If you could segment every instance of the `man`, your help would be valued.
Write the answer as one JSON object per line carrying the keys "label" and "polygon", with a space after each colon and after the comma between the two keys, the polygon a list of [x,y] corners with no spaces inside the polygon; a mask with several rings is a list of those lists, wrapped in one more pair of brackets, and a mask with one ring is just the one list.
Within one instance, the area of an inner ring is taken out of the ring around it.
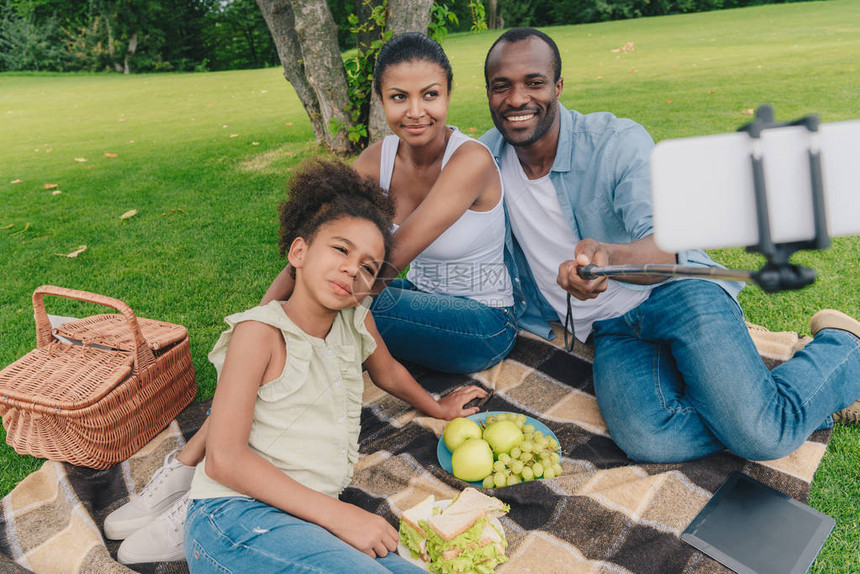
{"label": "man", "polygon": [[563,89],[559,51],[550,37],[531,28],[517,28],[504,33],[489,50],[484,66],[488,100],[495,128],[482,137],[501,166],[509,225],[506,241],[520,326],[549,338],[548,321],[567,317],[567,293],[573,296],[571,331],[583,342],[593,332],[595,350],[594,381],[598,404],[614,440],[634,461],[675,462],[695,459],[726,449],[751,460],[775,459],[793,452],[814,430],[832,425],[833,417],[860,418],[860,375],[860,322],[837,311],[820,311],[810,324],[815,340],[770,373],[756,352],[736,298],[743,284],[697,279],[658,281],[631,277],[628,282],[580,279],[577,270],[589,264],[664,263],[717,266],[703,251],[666,254],[653,241],[650,196],[649,154],[654,144],[644,128],[633,122],[605,113],[582,114],[565,109],[558,101]]}

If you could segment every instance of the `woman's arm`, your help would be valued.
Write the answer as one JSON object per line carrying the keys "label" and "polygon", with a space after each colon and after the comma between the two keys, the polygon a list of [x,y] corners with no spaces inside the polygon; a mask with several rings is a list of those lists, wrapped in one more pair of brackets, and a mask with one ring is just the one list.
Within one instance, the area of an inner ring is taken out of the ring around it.
{"label": "woman's arm", "polygon": [[379,175],[380,171],[381,158],[382,140],[367,147],[359,156],[351,166],[361,175],[374,181],[378,186],[380,179]]}
{"label": "woman's arm", "polygon": [[[501,196],[501,184],[499,175],[492,156],[483,146],[476,142],[465,142],[452,156],[424,199],[409,216],[402,221],[395,235],[394,247],[388,258],[391,265],[385,266],[383,280],[396,276],[401,271],[419,254],[464,214],[466,210],[485,198],[491,198],[495,201],[488,201],[488,208],[492,208]],[[353,166],[361,174],[378,180],[380,154],[378,150],[374,153],[369,149],[358,158]]]}
{"label": "woman's arm", "polygon": [[420,411],[432,417],[448,420],[457,417],[464,417],[479,412],[477,407],[464,408],[465,404],[475,398],[487,396],[486,390],[474,385],[459,387],[437,401],[415,380],[405,367],[390,354],[375,325],[372,314],[368,313],[365,323],[366,327],[377,343],[376,349],[366,360],[364,364],[372,381],[380,388],[415,407]]}
{"label": "woman's arm", "polygon": [[283,345],[282,335],[274,327],[251,321],[236,325],[213,400],[206,443],[206,473],[214,480],[236,491],[250,496],[304,520],[318,524],[356,548],[372,557],[383,556],[396,549],[398,538],[397,532],[385,519],[301,485],[249,448],[248,443],[258,388],[262,382],[272,380],[284,369],[280,357],[273,361],[275,345]]}
{"label": "woman's arm", "polygon": [[427,196],[418,206],[401,224],[395,236],[395,244],[389,259],[398,272],[404,268],[419,254],[453,224],[488,191],[497,190],[495,198],[501,198],[501,184],[497,168],[489,152],[479,144],[474,142],[466,142],[454,153],[440,174]]}
{"label": "woman's arm", "polygon": [[291,266],[288,263],[273,281],[261,300],[260,305],[265,305],[272,301],[286,301],[291,295],[295,285],[295,281],[292,276]]}

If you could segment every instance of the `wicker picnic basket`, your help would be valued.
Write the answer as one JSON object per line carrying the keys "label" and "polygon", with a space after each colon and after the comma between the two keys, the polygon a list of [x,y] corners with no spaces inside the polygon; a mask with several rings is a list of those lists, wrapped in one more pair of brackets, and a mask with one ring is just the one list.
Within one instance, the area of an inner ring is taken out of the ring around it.
{"label": "wicker picnic basket", "polygon": [[[149,441],[192,401],[197,391],[187,331],[183,326],[136,317],[131,308],[120,300],[98,294],[52,286],[41,286],[34,291],[33,299],[38,347],[0,372],[0,409],[7,442],[16,452],[102,470],[126,459]],[[44,306],[43,295],[64,297],[111,307],[119,312],[74,320],[53,328]]]}

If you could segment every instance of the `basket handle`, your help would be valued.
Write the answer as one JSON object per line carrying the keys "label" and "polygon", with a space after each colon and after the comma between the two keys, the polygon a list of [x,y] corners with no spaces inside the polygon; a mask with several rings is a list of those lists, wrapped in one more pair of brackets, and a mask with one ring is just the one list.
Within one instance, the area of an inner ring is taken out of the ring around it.
{"label": "basket handle", "polygon": [[133,368],[137,373],[155,364],[155,359],[151,349],[145,339],[133,310],[124,302],[114,298],[90,292],[48,285],[42,285],[35,290],[33,296],[34,316],[36,324],[37,340],[37,347],[41,348],[49,345],[53,339],[51,324],[44,306],[43,296],[47,295],[63,297],[110,307],[120,312],[127,321],[134,343],[135,362]]}

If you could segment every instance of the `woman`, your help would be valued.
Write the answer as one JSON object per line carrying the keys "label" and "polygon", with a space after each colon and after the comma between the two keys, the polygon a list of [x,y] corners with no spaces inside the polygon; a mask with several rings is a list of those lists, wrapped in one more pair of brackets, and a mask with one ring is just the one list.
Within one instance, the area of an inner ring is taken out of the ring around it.
{"label": "woman", "polygon": [[505,226],[501,177],[490,153],[484,145],[446,124],[452,81],[451,65],[440,45],[422,33],[405,33],[390,40],[380,51],[374,68],[374,89],[379,98],[393,134],[366,149],[352,167],[387,190],[395,204],[395,245],[386,270],[389,279],[409,265],[406,279],[394,279],[373,302],[372,310],[381,334],[395,357],[441,371],[463,373],[484,370],[504,358],[515,344],[516,326],[510,307],[513,303],[510,279],[503,258]]}

